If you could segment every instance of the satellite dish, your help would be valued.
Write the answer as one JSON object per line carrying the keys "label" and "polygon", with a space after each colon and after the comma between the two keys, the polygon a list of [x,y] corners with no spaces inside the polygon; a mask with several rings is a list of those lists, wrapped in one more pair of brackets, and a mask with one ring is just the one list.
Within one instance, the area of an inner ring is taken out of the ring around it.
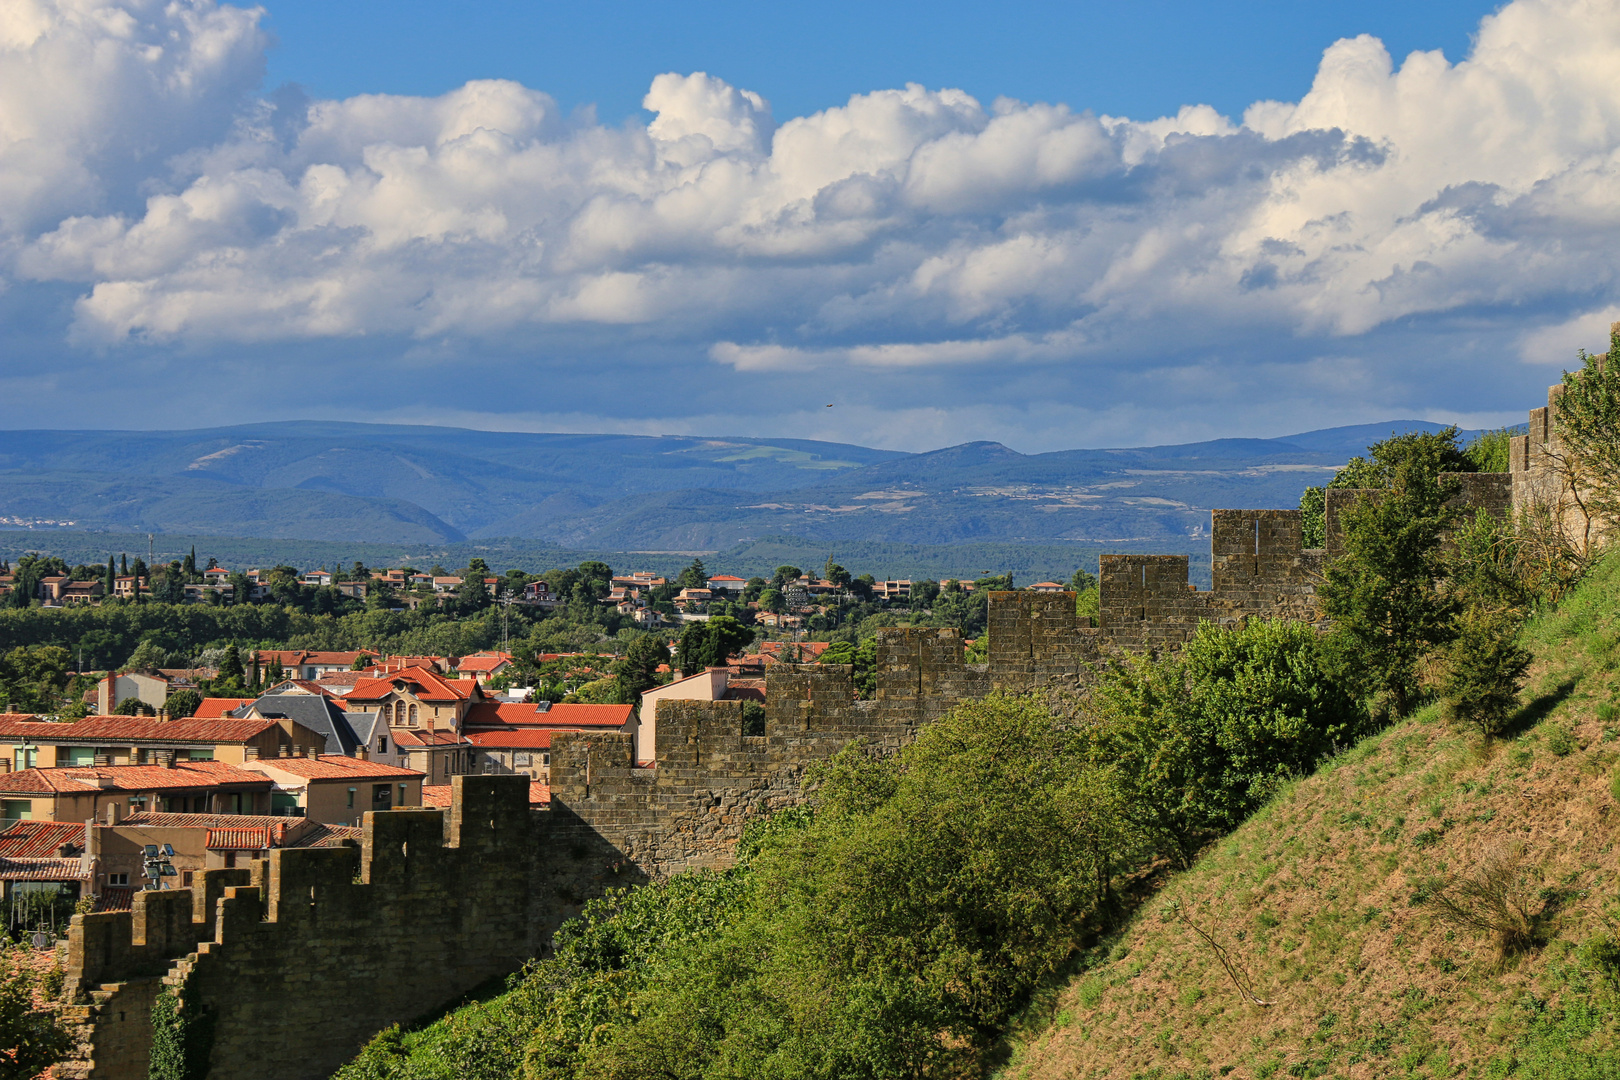
{"label": "satellite dish", "polygon": [[37,950],[43,951],[49,949],[51,946],[50,936],[41,930],[33,934],[31,940],[33,947]]}

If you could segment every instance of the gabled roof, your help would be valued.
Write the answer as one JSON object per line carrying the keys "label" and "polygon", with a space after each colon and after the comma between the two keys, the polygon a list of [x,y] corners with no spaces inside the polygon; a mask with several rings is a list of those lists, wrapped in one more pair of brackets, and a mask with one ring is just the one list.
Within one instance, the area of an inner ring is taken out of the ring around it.
{"label": "gabled roof", "polygon": [[534,703],[511,703],[481,702],[469,707],[463,722],[463,729],[508,727],[517,726],[561,728],[586,728],[621,727],[630,721],[634,705],[611,705],[572,703],[556,703],[543,710]]}
{"label": "gabled roof", "polygon": [[323,736],[325,740],[325,751],[330,754],[351,754],[360,742],[343,709],[325,695],[293,691],[267,694],[255,700],[251,707],[268,721],[288,719]]}
{"label": "gabled roof", "polygon": [[129,814],[119,822],[120,826],[164,828],[243,828],[260,827],[284,820],[264,815],[238,815],[195,813],[177,813],[146,811]]}
{"label": "gabled roof", "polygon": [[363,827],[318,823],[311,823],[308,828],[285,846],[290,847],[332,847],[339,846],[346,840],[360,841],[363,837]]}
{"label": "gabled roof", "polygon": [[261,666],[268,666],[273,660],[279,660],[283,667],[310,665],[323,665],[327,666],[340,665],[346,667],[350,666],[360,657],[376,657],[380,655],[373,650],[337,651],[297,650],[274,650],[262,649],[257,652]]}
{"label": "gabled roof", "polygon": [[223,762],[177,762],[174,766],[152,765],[46,768],[33,768],[0,775],[0,792],[35,795],[82,794],[96,791],[147,792],[215,787],[268,786],[270,781],[263,776]]}
{"label": "gabled roof", "polygon": [[425,701],[459,701],[474,698],[480,693],[475,679],[448,679],[434,671],[421,667],[412,667],[359,682],[345,698],[351,701],[380,701],[392,694],[397,683],[402,683],[418,698]]}
{"label": "gabled roof", "polygon": [[737,576],[720,574],[711,576],[706,580],[711,581],[734,581],[746,583],[746,579]]}
{"label": "gabled roof", "polygon": [[0,881],[39,881],[43,882],[58,881],[87,880],[89,875],[84,871],[82,861],[78,857],[64,858],[59,857],[18,859],[0,857]]}
{"label": "gabled roof", "polygon": [[423,773],[386,764],[382,762],[335,755],[321,755],[315,758],[286,758],[264,759],[244,763],[243,769],[266,773],[277,772],[306,780],[395,779],[405,780],[424,777]]}

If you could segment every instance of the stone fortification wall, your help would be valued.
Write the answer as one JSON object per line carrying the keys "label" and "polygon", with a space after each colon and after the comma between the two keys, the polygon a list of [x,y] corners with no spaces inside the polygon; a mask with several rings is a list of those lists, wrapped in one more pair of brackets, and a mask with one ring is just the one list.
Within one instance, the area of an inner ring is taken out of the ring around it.
{"label": "stone fortification wall", "polygon": [[1077,618],[1073,593],[996,592],[989,597],[988,664],[967,665],[955,630],[907,628],[880,631],[873,699],[856,700],[849,667],[780,664],[769,672],[764,735],[744,735],[740,702],[659,701],[655,768],[635,768],[630,735],[558,733],[553,739],[551,810],[529,811],[525,777],[456,777],[451,811],[399,810],[367,814],[360,848],[280,850],[246,870],[205,871],[191,891],[140,894],[133,912],[75,917],[67,948],[71,1017],[81,1033],[81,1051],[63,1075],[135,1080],[147,1074],[153,1002],[167,989],[214,1023],[209,1077],[297,1080],[327,1075],[380,1028],[417,1018],[543,950],[558,922],[604,891],[692,868],[726,865],[747,821],[801,801],[805,769],[855,740],[892,752],[954,704],[1000,690],[1079,686],[1103,661],[1122,651],[1177,648],[1207,619],[1226,626],[1256,615],[1317,619],[1313,593],[1326,553],[1302,548],[1299,512],[1216,510],[1212,516],[1213,588],[1203,592],[1189,585],[1186,556],[1103,555],[1099,618]]}
{"label": "stone fortification wall", "polygon": [[187,1015],[205,1015],[213,1030],[208,1076],[300,1080],[327,1076],[384,1026],[421,1015],[492,976],[510,972],[539,949],[552,923],[535,920],[529,884],[541,834],[530,817],[527,777],[455,777],[452,809],[367,813],[361,847],[277,850],[248,869],[205,871],[192,890],[137,894],[134,911],[74,916],[67,949],[69,988],[86,1001],[69,1012],[81,1035],[78,1057],[60,1070],[66,1076],[146,1080],[152,1038],[151,1009],[160,992],[177,992]]}

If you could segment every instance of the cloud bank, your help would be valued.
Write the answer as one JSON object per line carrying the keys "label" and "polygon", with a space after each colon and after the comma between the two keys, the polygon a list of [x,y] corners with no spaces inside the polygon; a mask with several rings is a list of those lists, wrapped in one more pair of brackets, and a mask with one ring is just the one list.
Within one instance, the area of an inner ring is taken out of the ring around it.
{"label": "cloud bank", "polygon": [[[8,285],[66,297],[36,334],[61,343],[63,366],[117,368],[120,355],[195,374],[236,355],[330,358],[336,342],[376,370],[434,379],[493,370],[568,384],[570,413],[625,421],[623,399],[592,384],[674,366],[756,390],[775,405],[753,413],[764,427],[890,444],[964,428],[947,417],[981,405],[1016,445],[1021,408],[1053,446],[1142,434],[1271,433],[1396,414],[1506,416],[1580,344],[1596,348],[1620,298],[1620,4],[1610,0],[1518,0],[1483,21],[1466,60],[1415,52],[1397,65],[1373,37],[1333,42],[1300,102],[1257,102],[1236,120],[1199,105],[1147,122],[914,85],[856,96],[843,106],[778,122],[763,96],[704,73],[658,75],[643,101],[652,121],[614,127],[563,115],[548,95],[506,80],[475,81],[437,98],[374,95],[324,102],[288,88],[262,98],[263,13],[197,0],[17,0],[0,11],[0,275]],[[843,427],[782,397],[809,377],[903,395],[923,426],[910,435],[865,411]],[[716,411],[695,389],[631,406],[646,431]]]}

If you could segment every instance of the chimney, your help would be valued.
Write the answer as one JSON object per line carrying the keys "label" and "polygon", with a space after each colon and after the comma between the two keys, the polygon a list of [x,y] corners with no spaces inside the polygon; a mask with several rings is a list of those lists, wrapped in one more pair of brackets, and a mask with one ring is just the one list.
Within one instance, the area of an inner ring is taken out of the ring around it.
{"label": "chimney", "polygon": [[366,746],[360,745],[355,748],[353,756],[358,760],[364,761],[368,759],[368,752]]}
{"label": "chimney", "polygon": [[258,760],[260,753],[260,749],[255,746],[248,746],[244,748],[244,761]]}
{"label": "chimney", "polygon": [[117,825],[120,815],[121,803],[114,801],[109,803],[106,809],[107,825]]}
{"label": "chimney", "polygon": [[286,744],[280,744],[278,747],[278,757],[285,758],[290,756],[290,747]]}

